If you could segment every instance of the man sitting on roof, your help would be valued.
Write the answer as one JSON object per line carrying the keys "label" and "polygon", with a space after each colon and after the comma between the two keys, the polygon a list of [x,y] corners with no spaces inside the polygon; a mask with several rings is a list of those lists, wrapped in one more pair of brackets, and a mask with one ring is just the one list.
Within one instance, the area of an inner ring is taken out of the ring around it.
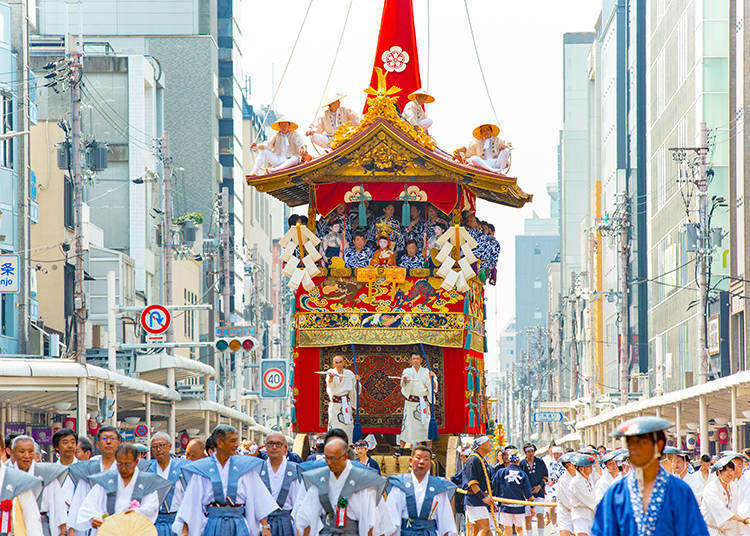
{"label": "man sitting on roof", "polygon": [[499,137],[499,127],[493,123],[484,123],[473,129],[473,135],[475,140],[470,143],[467,149],[463,147],[457,150],[457,153],[465,153],[467,163],[476,167],[484,169],[492,172],[506,174],[509,172],[511,156],[511,147],[509,143]]}
{"label": "man sitting on roof", "polygon": [[403,118],[415,127],[419,127],[427,131],[433,125],[433,120],[428,118],[424,109],[424,104],[431,103],[435,101],[434,97],[421,88],[408,95],[409,102],[405,105],[403,113]]}
{"label": "man sitting on roof", "polygon": [[298,124],[284,117],[271,124],[271,128],[277,132],[266,144],[253,143],[250,148],[258,148],[260,152],[256,159],[251,175],[256,176],[262,170],[273,172],[288,168],[310,159],[302,136],[297,132]]}
{"label": "man sitting on roof", "polygon": [[324,111],[308,129],[306,133],[314,144],[326,150],[330,149],[330,142],[339,126],[349,121],[354,126],[359,125],[359,118],[355,112],[348,108],[341,106],[341,100],[345,96],[341,94],[336,94],[325,99],[324,106]]}

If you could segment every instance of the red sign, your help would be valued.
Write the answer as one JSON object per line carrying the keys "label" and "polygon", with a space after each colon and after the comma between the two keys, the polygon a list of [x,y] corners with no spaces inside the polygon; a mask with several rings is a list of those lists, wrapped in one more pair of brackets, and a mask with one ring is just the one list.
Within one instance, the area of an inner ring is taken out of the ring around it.
{"label": "red sign", "polygon": [[285,374],[281,369],[277,368],[269,368],[263,375],[263,383],[266,388],[273,391],[283,388],[285,380]]}
{"label": "red sign", "polygon": [[190,440],[189,433],[188,435],[187,431],[183,431],[180,436],[180,443],[182,450],[185,450]]}
{"label": "red sign", "polygon": [[148,434],[148,426],[144,424],[138,424],[135,428],[135,435],[138,437],[146,437]]}
{"label": "red sign", "polygon": [[140,324],[145,331],[153,335],[163,334],[168,329],[171,322],[171,316],[169,312],[164,306],[158,304],[154,304],[146,307],[142,312],[140,318]]}
{"label": "red sign", "polygon": [[64,419],[63,426],[64,428],[68,428],[74,430],[76,430],[76,418],[72,417],[67,417]]}
{"label": "red sign", "polygon": [[717,442],[722,445],[726,445],[729,441],[729,433],[727,428],[720,428],[717,432]]}
{"label": "red sign", "polygon": [[88,422],[88,431],[90,435],[96,435],[98,432],[100,424],[94,419],[89,417]]}

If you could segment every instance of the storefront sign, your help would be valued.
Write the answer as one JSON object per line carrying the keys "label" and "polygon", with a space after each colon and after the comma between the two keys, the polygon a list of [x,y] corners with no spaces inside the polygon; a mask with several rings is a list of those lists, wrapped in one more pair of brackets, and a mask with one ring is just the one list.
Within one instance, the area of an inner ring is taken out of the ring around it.
{"label": "storefront sign", "polygon": [[38,444],[43,445],[50,445],[52,442],[52,428],[45,426],[39,425],[41,426],[32,425],[31,436]]}
{"label": "storefront sign", "polygon": [[12,435],[27,435],[27,424],[24,422],[6,422],[4,428],[4,432],[5,436]]}

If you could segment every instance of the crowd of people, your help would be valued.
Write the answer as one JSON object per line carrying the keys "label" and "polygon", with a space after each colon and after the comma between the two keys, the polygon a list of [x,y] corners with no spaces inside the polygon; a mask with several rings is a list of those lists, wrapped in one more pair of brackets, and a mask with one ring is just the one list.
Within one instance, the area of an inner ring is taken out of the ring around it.
{"label": "crowd of people", "polygon": [[[260,144],[254,143],[250,147],[259,151],[252,171],[251,176],[281,171],[312,159],[303,136],[298,132],[299,126],[297,122],[285,117],[280,117],[270,125],[276,132],[268,141]],[[466,146],[456,149],[452,156],[442,151],[438,150],[442,154],[462,163],[495,173],[508,174],[510,167],[512,145],[500,136],[500,127],[491,121],[476,126],[472,132],[473,140]],[[356,126],[360,124],[360,117],[352,110],[342,105],[344,95],[334,94],[324,99],[322,112],[313,122],[305,132],[315,150],[324,153],[329,152],[331,148],[330,144],[338,128],[345,124]],[[421,88],[408,95],[409,101],[400,116],[415,128],[423,130],[427,135],[434,122],[426,114],[425,105],[435,101],[434,97]]]}
{"label": "crowd of people", "polygon": [[[449,227],[448,218],[433,205],[428,203],[409,203],[409,223],[403,226],[403,221],[394,216],[402,210],[401,202],[386,202],[372,203],[365,201],[364,222],[360,218],[358,203],[340,204],[326,217],[320,217],[316,224],[316,233],[321,241],[319,246],[322,266],[331,266],[332,260],[337,257],[342,259],[346,268],[354,269],[367,266],[398,266],[409,269],[420,268],[432,268],[436,266],[435,257],[439,250],[435,242]],[[478,220],[472,212],[465,211],[462,216],[462,224],[478,244],[472,251],[492,284],[496,279],[496,269],[501,246],[495,236],[495,225]],[[298,222],[306,226],[307,216],[291,215],[288,221],[290,228]]]}

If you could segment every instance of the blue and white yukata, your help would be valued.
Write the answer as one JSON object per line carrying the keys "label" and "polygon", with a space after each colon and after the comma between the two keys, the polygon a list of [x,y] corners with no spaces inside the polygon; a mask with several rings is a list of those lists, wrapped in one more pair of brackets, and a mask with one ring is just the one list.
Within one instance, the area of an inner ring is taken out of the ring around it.
{"label": "blue and white yukata", "polygon": [[441,536],[458,534],[451,504],[451,500],[456,488],[455,484],[446,479],[428,475],[423,476],[421,483],[411,471],[407,474],[394,475],[388,478],[386,503],[389,513],[393,519],[392,525],[400,526],[400,536]]}
{"label": "blue and white yukata", "polygon": [[613,484],[597,507],[590,536],[708,536],[709,532],[692,490],[685,482],[667,473],[664,469],[660,468],[650,496],[647,513],[643,511],[642,490],[633,471]]}
{"label": "blue and white yukata", "polygon": [[172,529],[175,534],[182,534],[183,525],[187,524],[190,536],[247,536],[260,534],[260,520],[265,518],[278,509],[276,502],[261,480],[259,472],[263,462],[257,458],[233,454],[222,467],[215,455],[184,465],[183,474],[188,482],[182,502],[179,507]]}
{"label": "blue and white yukata", "polygon": [[424,268],[424,258],[418,253],[413,257],[411,257],[407,254],[402,255],[397,266],[409,269],[420,268]]}
{"label": "blue and white yukata", "polygon": [[176,512],[182,501],[185,489],[185,480],[181,470],[184,465],[189,462],[183,458],[171,458],[169,463],[166,468],[162,470],[156,459],[151,460],[145,472],[154,473],[169,481],[172,485],[164,500],[160,505],[158,515],[155,524],[158,536],[172,536],[172,525],[176,517]]}
{"label": "blue and white yukata", "polygon": [[300,495],[304,490],[301,483],[301,476],[297,463],[288,461],[285,456],[275,473],[272,467],[270,461],[266,460],[260,470],[260,479],[271,494],[275,498],[278,508],[268,516],[268,520],[272,536],[295,536],[295,531],[291,515],[293,507]]}
{"label": "blue and white yukata", "polygon": [[358,253],[354,247],[347,248],[344,253],[344,259],[346,268],[353,269],[369,266],[370,261],[372,258],[373,252],[370,248],[365,246]]}
{"label": "blue and white yukata", "polygon": [[[492,496],[525,501],[533,500],[533,496],[528,476],[517,464],[510,464],[509,466],[498,470],[492,478]],[[499,518],[500,524],[504,526],[514,526],[523,527],[525,523],[525,506],[502,503],[499,506],[500,513]]]}

